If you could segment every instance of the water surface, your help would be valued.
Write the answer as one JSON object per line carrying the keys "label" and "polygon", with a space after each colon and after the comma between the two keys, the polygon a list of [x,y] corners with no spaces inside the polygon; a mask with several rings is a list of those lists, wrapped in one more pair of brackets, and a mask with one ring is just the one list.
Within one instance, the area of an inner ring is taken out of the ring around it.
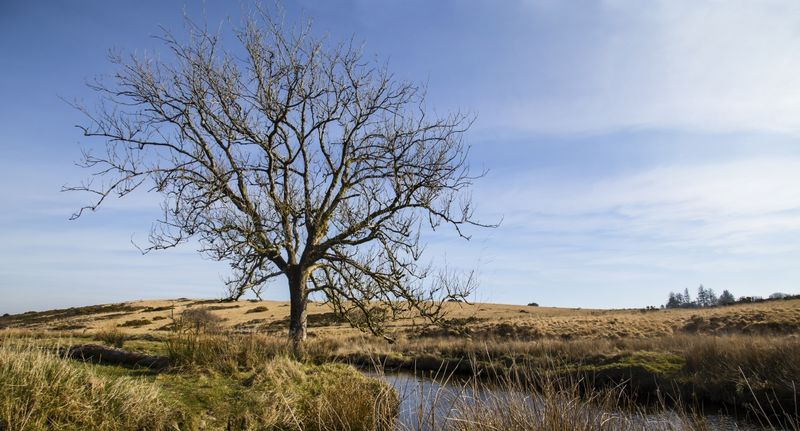
{"label": "water surface", "polygon": [[[383,374],[367,372],[370,376],[383,379],[396,390],[400,398],[400,408],[398,420],[398,429],[403,430],[426,431],[440,430],[447,421],[456,420],[460,417],[460,410],[477,402],[481,402],[501,406],[504,399],[513,400],[518,403],[522,400],[534,409],[541,399],[532,393],[524,393],[486,384],[474,385],[468,380],[452,376],[443,375],[431,377],[424,375],[407,372],[394,372]],[[618,422],[621,429],[670,430],[690,430],[693,428],[685,425],[676,411],[671,410],[633,415],[620,412],[605,412],[598,409],[597,414],[605,414],[608,423]],[[704,418],[709,429],[716,431],[750,431],[781,430],[782,428],[764,426],[743,421],[732,416],[719,414],[708,414]]]}

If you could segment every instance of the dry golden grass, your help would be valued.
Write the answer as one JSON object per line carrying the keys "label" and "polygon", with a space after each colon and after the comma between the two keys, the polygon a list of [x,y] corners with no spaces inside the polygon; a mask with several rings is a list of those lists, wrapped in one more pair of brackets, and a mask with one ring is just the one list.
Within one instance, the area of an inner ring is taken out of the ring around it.
{"label": "dry golden grass", "polygon": [[98,374],[91,366],[66,360],[51,352],[41,349],[25,340],[12,343],[10,339],[0,340],[0,430],[53,430],[57,429],[130,430],[136,429],[159,430],[172,429],[177,417],[171,406],[163,400],[160,389],[154,384],[126,377],[112,378]]}
{"label": "dry golden grass", "polygon": [[[474,336],[491,336],[530,339],[549,338],[584,339],[650,338],[685,333],[720,334],[800,334],[800,300],[786,300],[704,309],[676,309],[651,311],[635,310],[610,310],[533,307],[515,305],[447,303],[448,317]],[[78,335],[117,330],[127,335],[165,334],[173,321],[187,309],[204,308],[220,318],[223,329],[239,332],[267,332],[280,333],[285,330],[289,310],[288,303],[279,301],[239,302],[218,302],[211,300],[181,300],[150,300],[37,313],[29,313],[0,318],[0,327],[29,329],[35,332],[58,331]],[[353,335],[355,331],[336,317],[327,305],[312,302],[309,306],[309,330],[316,335]],[[404,319],[391,324],[391,329],[396,333],[412,332],[422,322]]]}
{"label": "dry golden grass", "polygon": [[[238,366],[226,367],[226,361],[237,361],[237,357],[222,357],[228,352],[259,348],[252,342],[245,346],[211,341],[215,348],[194,347],[204,353],[180,359],[187,361],[202,361],[185,368],[156,373],[122,367],[93,365],[72,360],[60,355],[53,344],[41,345],[41,339],[26,339],[23,334],[0,339],[0,431],[76,430],[122,431],[145,430],[177,430],[202,431],[236,429],[240,430],[377,431],[388,430],[396,412],[397,396],[388,385],[379,380],[370,378],[343,364],[327,364],[317,365],[302,363],[280,355],[258,356],[252,351],[249,362],[239,362]],[[219,361],[203,355],[220,354]]]}

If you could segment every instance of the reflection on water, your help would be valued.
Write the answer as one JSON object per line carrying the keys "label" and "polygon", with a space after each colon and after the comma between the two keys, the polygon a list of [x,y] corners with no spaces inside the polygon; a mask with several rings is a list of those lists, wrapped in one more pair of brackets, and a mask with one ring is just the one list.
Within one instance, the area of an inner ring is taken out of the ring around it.
{"label": "reflection on water", "polygon": [[[396,390],[401,400],[398,421],[398,429],[405,430],[424,431],[441,430],[448,421],[460,420],[463,411],[478,402],[494,405],[503,406],[503,400],[511,401],[519,405],[520,402],[529,403],[533,410],[541,400],[534,395],[486,385],[474,385],[465,380],[445,376],[425,377],[406,372],[394,373],[383,375],[371,372],[366,372],[373,377],[382,378]],[[686,424],[685,417],[672,410],[635,415],[609,412],[597,410],[597,414],[604,414],[603,424],[611,429],[638,430],[692,430],[694,426]],[[731,416],[717,414],[704,416],[705,423],[703,429],[726,431],[740,430],[745,431],[779,430],[780,428],[760,426],[740,421]]]}

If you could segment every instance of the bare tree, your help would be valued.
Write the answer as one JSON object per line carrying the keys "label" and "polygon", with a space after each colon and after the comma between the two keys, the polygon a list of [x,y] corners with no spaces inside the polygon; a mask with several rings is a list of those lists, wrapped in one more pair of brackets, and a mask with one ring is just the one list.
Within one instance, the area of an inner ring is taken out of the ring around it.
{"label": "bare tree", "polygon": [[196,236],[205,255],[231,264],[232,274],[227,281],[229,298],[237,299],[250,290],[259,296],[268,280],[284,276],[288,282],[291,303],[289,335],[297,349],[306,336],[306,307],[310,293],[326,299],[342,316],[360,315],[353,323],[360,328],[386,336],[381,322],[413,312],[434,323],[441,320],[444,301],[465,298],[474,287],[472,275],[457,280],[452,274],[432,274],[430,265],[422,265],[420,235],[423,227],[453,226],[457,234],[468,239],[463,226],[480,224],[474,221],[468,190],[476,176],[469,173],[464,135],[472,120],[461,113],[432,118],[426,109],[423,91],[418,86],[397,80],[382,66],[366,59],[352,43],[333,46],[310,36],[309,27],[289,31],[262,10],[232,32],[242,52],[226,50],[220,35],[188,21],[189,37],[182,42],[166,29],[160,38],[168,49],[170,62],[153,57],[110,55],[118,70],[110,81],[89,84],[101,98],[96,108],[79,107],[89,119],[81,128],[85,136],[103,138],[104,146],[99,155],[85,150],[82,165],[95,171],[85,183],[65,189],[93,192],[98,198],[73,216],[98,208],[108,196],[122,197],[140,187],[163,195],[163,216],[154,222],[147,251],[171,248]]}

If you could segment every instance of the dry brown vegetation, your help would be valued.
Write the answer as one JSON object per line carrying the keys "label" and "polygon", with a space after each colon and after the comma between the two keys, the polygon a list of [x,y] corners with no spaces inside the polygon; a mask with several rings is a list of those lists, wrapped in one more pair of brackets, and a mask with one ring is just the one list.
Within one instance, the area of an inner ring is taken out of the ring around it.
{"label": "dry brown vegetation", "polygon": [[144,369],[94,365],[71,360],[46,345],[18,333],[0,338],[0,431],[42,430],[105,430],[109,431],[162,430],[284,430],[298,429],[314,431],[361,430],[384,430],[392,421],[397,402],[395,393],[382,381],[369,378],[343,364],[316,365],[301,363],[284,356],[262,357],[246,366],[229,369],[220,366],[204,367],[199,363],[183,362],[184,367],[162,372],[149,371]]}
{"label": "dry brown vegetation", "polygon": [[161,390],[153,384],[126,377],[112,378],[100,374],[94,369],[65,361],[53,353],[40,349],[24,340],[20,343],[12,343],[8,339],[0,340],[0,430],[23,430],[78,429],[107,430],[124,430],[145,429],[157,431],[169,429],[169,424],[176,419],[176,413],[163,398]]}
{"label": "dry brown vegetation", "polygon": [[[467,335],[474,337],[491,336],[522,339],[602,339],[647,338],[689,333],[721,335],[730,334],[783,335],[800,335],[800,300],[780,300],[760,303],[701,309],[638,310],[610,310],[533,307],[515,305],[447,303],[447,316],[454,325],[446,330],[425,330],[415,320],[405,319],[392,323],[391,328],[396,334],[421,335]],[[0,318],[0,328],[23,328],[39,331],[66,331],[77,334],[118,328],[126,334],[165,333],[172,318],[178,319],[186,310],[205,309],[220,319],[220,327],[236,332],[260,332],[277,333],[286,331],[289,313],[288,303],[275,301],[224,303],[218,301],[178,299],[141,301],[20,314]],[[325,304],[311,303],[309,307],[309,330],[316,335],[350,335],[357,334]]]}
{"label": "dry brown vegetation", "polygon": [[[531,368],[526,369],[527,379],[511,378],[489,386],[476,376],[460,388],[461,397],[451,393],[426,393],[418,402],[429,406],[420,410],[418,418],[409,422],[395,422],[397,395],[379,380],[366,377],[341,364],[309,365],[285,357],[286,343],[278,343],[274,337],[236,336],[225,342],[221,336],[201,336],[188,345],[184,339],[175,340],[169,351],[179,368],[168,372],[142,374],[142,370],[102,366],[70,361],[49,349],[42,349],[41,339],[25,338],[23,332],[5,332],[0,345],[0,430],[88,429],[109,430],[314,430],[325,431],[498,430],[635,430],[654,429],[673,430],[704,429],[704,421],[682,410],[672,411],[667,420],[652,428],[654,414],[628,405],[628,400],[619,390],[585,391],[576,380],[560,379]],[[443,373],[440,383],[449,378]],[[500,388],[502,392],[486,392]]]}
{"label": "dry brown vegetation", "polygon": [[[323,304],[311,304],[309,321],[312,338],[306,343],[303,361],[314,366],[342,362],[372,369],[393,369],[453,373],[472,378],[475,385],[500,381],[517,393],[549,392],[539,414],[532,416],[524,398],[487,399],[483,404],[458,406],[461,417],[469,417],[472,423],[456,421],[435,429],[490,429],[510,426],[492,411],[514,409],[524,429],[637,429],[641,415],[620,416],[625,422],[617,428],[606,427],[608,421],[594,422],[593,404],[605,405],[613,399],[691,409],[701,406],[707,411],[720,411],[797,429],[797,386],[800,376],[800,300],[783,300],[708,309],[634,310],[585,310],[488,304],[447,303],[452,326],[441,328],[422,327],[409,319],[393,323],[395,343],[360,334]],[[164,380],[167,385],[192,387],[197,376],[226,376],[227,385],[249,387],[253,376],[292,354],[286,336],[288,309],[285,303],[271,301],[227,303],[181,299],[172,301],[143,301],[0,317],[0,338],[32,340],[43,345],[71,336],[74,343],[100,341],[107,345],[168,357],[178,377]],[[250,424],[264,424],[267,419],[244,417],[230,411],[214,413]],[[189,414],[220,408],[213,395]],[[568,414],[556,407],[558,399],[569,400],[576,409]],[[361,398],[360,415],[371,408],[370,400]],[[243,396],[255,405],[261,403],[247,390]],[[312,392],[297,391],[296,405]],[[328,407],[316,406],[308,410],[319,416]],[[555,389],[552,382],[578,382]],[[689,413],[680,414],[680,422],[692,420]],[[551,422],[542,422],[543,415],[550,415]],[[284,419],[297,412],[289,409]],[[580,401],[588,393],[590,402]]]}

